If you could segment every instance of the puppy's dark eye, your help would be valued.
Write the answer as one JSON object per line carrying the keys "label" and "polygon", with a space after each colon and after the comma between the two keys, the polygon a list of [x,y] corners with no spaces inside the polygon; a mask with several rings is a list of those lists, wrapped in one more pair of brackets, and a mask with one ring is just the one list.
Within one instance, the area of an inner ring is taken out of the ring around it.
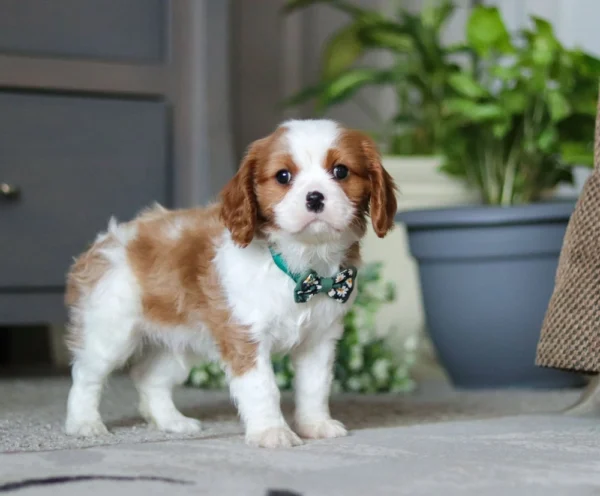
{"label": "puppy's dark eye", "polygon": [[332,173],[334,178],[340,180],[344,179],[348,176],[349,172],[348,167],[342,164],[339,164],[334,167]]}
{"label": "puppy's dark eye", "polygon": [[289,171],[284,169],[285,170],[282,170],[278,171],[275,177],[277,181],[278,182],[283,185],[288,184],[291,180],[292,176],[290,172]]}

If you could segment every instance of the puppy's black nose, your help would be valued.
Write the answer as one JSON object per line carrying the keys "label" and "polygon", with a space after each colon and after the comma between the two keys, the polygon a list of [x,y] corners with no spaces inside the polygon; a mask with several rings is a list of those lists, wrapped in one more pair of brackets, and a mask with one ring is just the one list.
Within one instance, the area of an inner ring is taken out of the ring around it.
{"label": "puppy's black nose", "polygon": [[323,212],[324,208],[324,196],[321,192],[317,191],[312,191],[307,194],[306,199],[306,207],[309,211],[317,213]]}

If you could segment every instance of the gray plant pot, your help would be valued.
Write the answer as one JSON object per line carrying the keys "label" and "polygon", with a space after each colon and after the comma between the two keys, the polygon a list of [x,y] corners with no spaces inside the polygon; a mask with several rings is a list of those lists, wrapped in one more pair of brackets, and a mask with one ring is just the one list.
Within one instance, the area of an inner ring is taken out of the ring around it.
{"label": "gray plant pot", "polygon": [[574,207],[574,202],[553,202],[514,207],[477,206],[408,211],[399,213],[395,219],[406,225],[411,253],[418,262],[427,327],[440,359],[456,387],[467,388],[510,387],[555,388],[581,386],[585,381],[580,375],[535,367],[535,354],[541,326],[553,289],[558,260],[567,224]]}

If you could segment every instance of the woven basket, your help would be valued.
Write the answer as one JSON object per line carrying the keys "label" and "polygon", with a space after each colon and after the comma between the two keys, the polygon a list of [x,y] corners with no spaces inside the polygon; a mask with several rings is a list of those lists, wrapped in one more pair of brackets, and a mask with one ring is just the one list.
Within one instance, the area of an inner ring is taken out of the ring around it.
{"label": "woven basket", "polygon": [[595,168],[585,184],[567,228],[557,270],[554,290],[544,320],[538,345],[536,362],[538,366],[595,374],[600,372],[600,99],[596,119],[595,144]]}

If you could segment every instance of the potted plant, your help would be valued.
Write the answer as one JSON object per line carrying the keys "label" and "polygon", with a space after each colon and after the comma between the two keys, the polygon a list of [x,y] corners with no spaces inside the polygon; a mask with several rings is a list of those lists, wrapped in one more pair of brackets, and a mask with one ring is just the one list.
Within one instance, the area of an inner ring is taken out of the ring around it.
{"label": "potted plant", "polygon": [[[288,14],[312,5],[323,4],[346,14],[347,22],[333,33],[322,49],[320,79],[291,97],[285,102],[292,107],[309,101],[314,102],[314,113],[321,115],[340,103],[351,102],[362,108],[373,123],[373,128],[368,130],[377,140],[383,153],[384,166],[402,188],[398,205],[399,211],[411,208],[470,203],[476,201],[478,195],[460,180],[440,171],[441,153],[446,129],[443,123],[443,101],[458,94],[450,84],[451,75],[459,74],[461,69],[457,61],[466,50],[462,45],[445,46],[441,37],[455,9],[451,1],[429,2],[417,15],[401,7],[391,15],[359,7],[351,2],[340,0],[289,0],[283,9]],[[416,263],[410,256],[404,228],[400,226],[384,240],[380,240],[370,231],[364,242],[365,261],[381,261],[388,277],[394,282],[401,296],[397,303],[400,309],[382,308],[377,319],[380,332],[389,332],[390,328],[397,327],[392,334],[400,339],[421,331],[424,321]],[[383,117],[375,105],[363,97],[361,90],[366,87],[385,88],[393,94],[392,111]],[[367,55],[387,54],[388,62],[384,63],[379,59]],[[399,311],[402,315],[402,320],[395,319]]]}
{"label": "potted plant", "polygon": [[552,193],[559,184],[572,181],[574,165],[592,165],[594,126],[600,76],[600,61],[581,50],[565,48],[556,38],[551,25],[543,19],[531,17],[531,26],[509,35],[497,8],[477,5],[472,11],[466,27],[467,44],[473,55],[467,67],[451,75],[448,82],[456,94],[443,101],[444,143],[441,149],[445,159],[442,170],[478,190],[483,206],[419,210],[399,214],[399,220],[407,226],[411,251],[418,263],[428,329],[441,360],[455,384],[465,387],[505,386],[555,387],[580,384],[580,377],[562,372],[534,368],[535,352],[540,327],[552,292],[559,253],[574,201],[552,201]]}

